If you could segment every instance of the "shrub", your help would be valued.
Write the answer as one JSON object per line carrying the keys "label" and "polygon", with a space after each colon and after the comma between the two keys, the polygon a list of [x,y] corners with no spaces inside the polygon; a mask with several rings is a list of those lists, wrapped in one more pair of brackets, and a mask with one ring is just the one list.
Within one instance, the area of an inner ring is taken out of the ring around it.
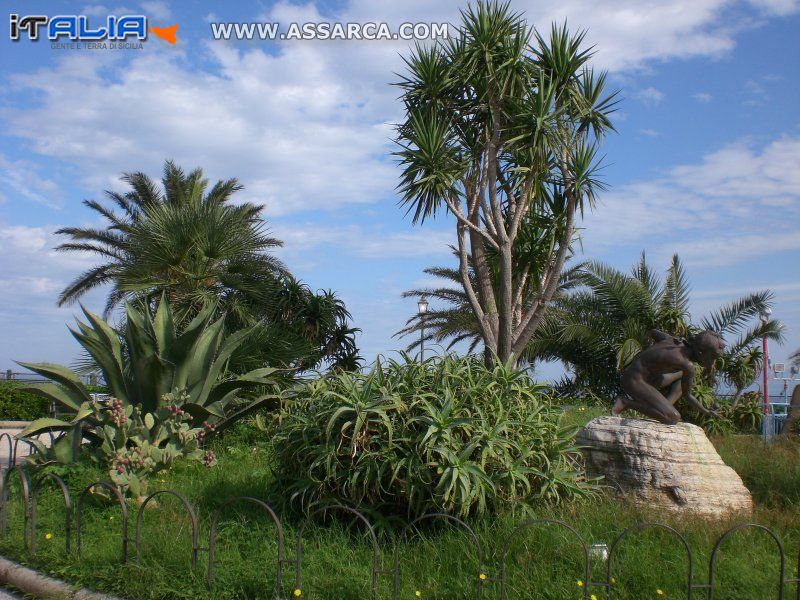
{"label": "shrub", "polygon": [[337,373],[312,381],[286,404],[267,429],[272,433],[276,459],[276,483],[282,497],[306,510],[320,502],[338,501],[380,514],[413,516],[435,510],[460,516],[489,514],[507,508],[528,510],[538,502],[553,502],[590,493],[593,487],[585,481],[572,442],[576,428],[559,426],[558,415],[543,399],[542,388],[531,381],[525,373],[499,364],[487,369],[479,358],[437,357],[418,364],[406,357],[401,361],[378,361],[368,373]]}
{"label": "shrub", "polygon": [[[139,499],[147,494],[147,478],[156,473],[169,469],[177,458],[201,461],[210,467],[216,462],[212,451],[203,451],[200,446],[213,426],[207,423],[201,428],[192,428],[190,415],[179,407],[186,398],[167,394],[157,412],[143,414],[140,407],[122,404],[118,399],[113,398],[108,401],[91,401],[85,404],[83,410],[88,411],[96,427],[92,430],[83,430],[83,435],[89,436],[89,442],[80,446],[82,453],[107,473],[109,477],[124,493],[129,491]],[[71,460],[70,449],[77,429],[73,429],[50,448],[35,440],[30,440],[37,450],[30,460],[34,467],[41,467],[55,463],[73,462],[62,460],[65,453]]]}
{"label": "shrub", "polygon": [[[736,405],[729,402],[719,403],[716,414],[712,416],[704,415],[684,405],[680,409],[685,421],[701,426],[710,435],[722,435],[734,433],[745,434],[755,434],[759,433],[763,416],[761,405],[761,394],[757,392],[748,392],[740,396]],[[695,386],[693,393],[706,407],[711,407],[715,399],[713,392],[708,386]]]}
{"label": "shrub", "polygon": [[28,421],[48,416],[50,404],[48,400],[21,388],[19,383],[11,381],[2,381],[0,385],[0,420],[13,420]]}

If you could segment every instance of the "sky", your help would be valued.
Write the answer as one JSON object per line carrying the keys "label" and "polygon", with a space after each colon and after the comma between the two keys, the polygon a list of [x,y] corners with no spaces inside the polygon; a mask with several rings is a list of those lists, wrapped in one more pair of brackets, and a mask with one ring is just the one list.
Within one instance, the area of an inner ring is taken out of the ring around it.
{"label": "sky", "polygon": [[[56,296],[74,276],[96,263],[95,257],[54,252],[60,226],[101,226],[97,214],[81,206],[82,199],[102,199],[104,190],[125,190],[119,178],[123,172],[144,171],[157,180],[167,158],[188,170],[200,166],[211,181],[237,177],[245,187],[237,198],[262,204],[271,234],[285,242],[278,256],[313,289],[336,289],[352,313],[363,355],[369,362],[406,344],[392,336],[416,310],[416,300],[400,298],[403,290],[436,283],[423,273],[425,266],[449,264],[454,225],[446,216],[414,227],[396,202],[399,170],[394,158],[393,127],[402,117],[396,82],[411,42],[338,40],[213,41],[209,23],[225,21],[312,22],[455,22],[466,1],[434,0],[308,2],[129,2],[100,5],[69,2],[6,2],[0,39],[0,369],[17,368],[13,360],[71,363],[80,353],[67,328],[79,312],[79,306],[56,307]],[[601,259],[627,271],[643,251],[662,272],[674,252],[683,259],[693,287],[691,313],[697,320],[712,309],[743,294],[768,287],[775,293],[774,316],[786,323],[786,344],[770,348],[773,360],[782,360],[800,345],[800,267],[800,0],[512,0],[512,8],[525,14],[530,25],[546,33],[554,21],[587,30],[587,40],[597,47],[592,65],[609,71],[609,86],[620,90],[622,99],[613,121],[617,131],[604,142],[606,190],[581,223],[583,258]],[[10,42],[8,13],[30,14],[79,14],[104,22],[106,15],[145,14],[153,26],[179,25],[174,46],[151,35],[139,49],[53,49],[47,40]],[[87,308],[100,313],[106,298],[101,288],[83,297]],[[558,377],[559,368],[553,365],[541,368],[542,377]]]}

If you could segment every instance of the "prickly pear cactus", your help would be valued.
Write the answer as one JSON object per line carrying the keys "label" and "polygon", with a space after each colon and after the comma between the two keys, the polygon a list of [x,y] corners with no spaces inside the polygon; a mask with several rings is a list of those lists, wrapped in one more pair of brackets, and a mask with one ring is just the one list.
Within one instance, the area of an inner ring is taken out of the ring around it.
{"label": "prickly pear cactus", "polygon": [[202,450],[201,444],[214,427],[206,423],[201,427],[190,427],[191,416],[180,407],[183,399],[180,394],[167,394],[161,407],[154,413],[142,413],[138,406],[126,405],[114,398],[106,402],[94,400],[85,404],[81,409],[89,412],[98,425],[93,431],[102,438],[99,444],[84,446],[91,459],[108,470],[111,480],[124,490],[139,498],[147,495],[147,480],[151,475],[170,468],[177,459],[198,460],[211,467],[215,462],[214,452]]}

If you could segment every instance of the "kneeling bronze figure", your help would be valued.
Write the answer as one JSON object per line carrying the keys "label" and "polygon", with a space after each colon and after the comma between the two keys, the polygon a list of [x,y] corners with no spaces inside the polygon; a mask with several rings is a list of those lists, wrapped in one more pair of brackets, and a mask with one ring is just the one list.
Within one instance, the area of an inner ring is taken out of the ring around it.
{"label": "kneeling bronze figure", "polygon": [[[685,339],[676,337],[654,329],[649,332],[655,343],[641,352],[621,375],[621,387],[625,392],[615,399],[612,414],[616,416],[626,409],[633,409],[664,424],[675,424],[682,419],[674,404],[683,395],[696,410],[708,415],[714,414],[692,395],[692,383],[695,371],[694,362],[708,369],[723,352],[724,342],[716,332],[704,331]],[[659,390],[669,387],[665,395]]]}

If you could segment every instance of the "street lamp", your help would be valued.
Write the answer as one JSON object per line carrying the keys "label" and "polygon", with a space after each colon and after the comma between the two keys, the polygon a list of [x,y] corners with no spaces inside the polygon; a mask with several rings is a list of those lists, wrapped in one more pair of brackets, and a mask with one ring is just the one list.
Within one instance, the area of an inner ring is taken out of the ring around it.
{"label": "street lamp", "polygon": [[[770,410],[768,384],[769,359],[768,350],[768,344],[766,334],[762,338],[762,380],[764,404],[764,411],[765,415],[769,416]],[[767,306],[760,314],[762,325],[766,325],[773,311]]]}
{"label": "street lamp", "polygon": [[428,307],[428,301],[424,295],[419,298],[418,304],[418,315],[420,319],[421,336],[420,337],[420,362],[422,363],[424,360],[424,337],[425,315],[427,311]]}

